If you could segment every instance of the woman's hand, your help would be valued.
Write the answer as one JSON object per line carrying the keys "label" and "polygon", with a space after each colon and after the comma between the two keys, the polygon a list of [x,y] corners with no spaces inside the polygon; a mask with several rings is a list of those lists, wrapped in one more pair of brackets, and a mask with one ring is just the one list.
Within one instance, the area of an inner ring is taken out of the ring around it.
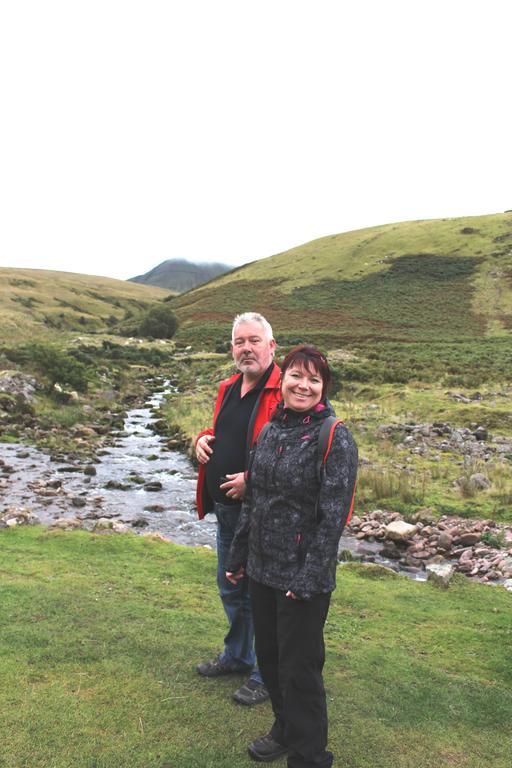
{"label": "woman's hand", "polygon": [[225,576],[229,582],[236,586],[239,580],[245,576],[245,571],[243,567],[240,567],[236,573],[226,571]]}
{"label": "woman's hand", "polygon": [[298,600],[301,598],[299,598],[290,590],[288,590],[285,596],[294,600]]}
{"label": "woman's hand", "polygon": [[213,449],[209,444],[215,440],[215,438],[213,435],[203,435],[197,440],[195,448],[196,456],[198,460],[201,464],[205,464],[208,462],[213,451]]}
{"label": "woman's hand", "polygon": [[244,471],[239,473],[231,474],[226,474],[227,481],[219,486],[221,490],[225,491],[227,497],[236,500],[240,500],[244,498],[246,486]]}

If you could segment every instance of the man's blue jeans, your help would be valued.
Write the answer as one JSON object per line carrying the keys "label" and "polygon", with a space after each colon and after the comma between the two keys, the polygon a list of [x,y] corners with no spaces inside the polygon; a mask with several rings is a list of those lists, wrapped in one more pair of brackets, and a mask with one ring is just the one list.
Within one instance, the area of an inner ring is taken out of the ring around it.
{"label": "man's blue jeans", "polygon": [[259,670],[255,664],[256,659],[254,649],[254,631],[247,576],[240,580],[234,585],[226,579],[227,559],[238,521],[240,512],[240,505],[223,505],[216,502],[213,510],[217,518],[217,555],[218,559],[217,582],[221,599],[229,624],[229,630],[224,639],[224,649],[221,655],[221,660],[234,667],[252,669],[250,678],[257,682],[262,682]]}

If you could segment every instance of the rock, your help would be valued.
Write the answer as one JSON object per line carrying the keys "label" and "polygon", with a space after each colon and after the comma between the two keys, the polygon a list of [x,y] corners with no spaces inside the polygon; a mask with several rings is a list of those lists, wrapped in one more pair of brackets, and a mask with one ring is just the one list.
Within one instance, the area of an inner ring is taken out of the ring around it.
{"label": "rock", "polygon": [[432,524],[436,522],[436,518],[431,508],[427,507],[417,511],[410,519],[415,523],[420,522],[426,525]]}
{"label": "rock", "polygon": [[459,560],[459,564],[471,562],[473,558],[473,552],[471,548],[469,549],[465,549],[461,554]]}
{"label": "rock", "polygon": [[405,541],[411,538],[417,532],[417,526],[405,522],[401,520],[396,520],[386,525],[385,530],[386,538],[396,541]]}
{"label": "rock", "polygon": [[112,525],[112,531],[116,533],[122,533],[120,534],[128,533],[130,532],[130,528],[126,525],[122,523],[115,521]]}
{"label": "rock", "polygon": [[473,433],[474,437],[479,441],[483,441],[488,439],[488,433],[487,429],[481,426],[478,426]]}
{"label": "rock", "polygon": [[108,530],[113,529],[114,523],[112,520],[104,517],[100,517],[96,522],[93,528],[93,531]]}
{"label": "rock", "polygon": [[147,519],[142,517],[136,517],[132,522],[132,527],[137,528],[141,528],[146,527],[150,524],[149,523]]}
{"label": "rock", "polygon": [[508,580],[507,578],[503,584],[503,585],[507,590],[512,592],[512,580],[510,577]]}
{"label": "rock", "polygon": [[427,580],[433,583],[446,588],[449,584],[455,572],[454,567],[448,563],[441,563],[437,564],[430,564],[426,565]]}
{"label": "rock", "polygon": [[0,392],[12,395],[14,398],[18,397],[30,403],[33,402],[36,389],[38,389],[39,385],[36,379],[25,374],[15,371],[0,371]]}
{"label": "rock", "polygon": [[93,465],[86,465],[84,469],[84,475],[89,476],[96,476],[97,472],[96,467]]}
{"label": "rock", "polygon": [[454,539],[454,543],[458,545],[463,547],[472,546],[479,542],[481,537],[479,533],[474,532],[468,532],[460,535]]}
{"label": "rock", "polygon": [[74,507],[85,507],[86,505],[86,500],[84,497],[79,496],[71,498],[71,502]]}
{"label": "rock", "polygon": [[115,490],[121,490],[125,491],[131,488],[131,483],[123,483],[119,481],[109,480],[105,486],[106,489]]}
{"label": "rock", "polygon": [[349,526],[351,528],[356,528],[360,526],[361,526],[362,521],[361,520],[357,515],[353,515],[350,521]]}
{"label": "rock", "polygon": [[70,530],[82,527],[82,521],[76,517],[61,517],[53,521],[50,528],[56,528],[64,530]]}
{"label": "rock", "polygon": [[159,481],[153,481],[146,483],[144,486],[144,490],[150,492],[154,492],[162,490],[163,487],[161,482]]}
{"label": "rock", "polygon": [[144,511],[155,513],[162,513],[165,511],[165,507],[162,505],[156,504],[154,505],[149,505],[144,507]]}
{"label": "rock", "polygon": [[488,489],[491,485],[490,480],[482,473],[475,473],[470,476],[469,481],[473,486],[475,488],[479,490],[484,490]]}
{"label": "rock", "polygon": [[453,541],[451,535],[446,531],[441,531],[437,542],[437,546],[445,550],[449,550],[452,546]]}

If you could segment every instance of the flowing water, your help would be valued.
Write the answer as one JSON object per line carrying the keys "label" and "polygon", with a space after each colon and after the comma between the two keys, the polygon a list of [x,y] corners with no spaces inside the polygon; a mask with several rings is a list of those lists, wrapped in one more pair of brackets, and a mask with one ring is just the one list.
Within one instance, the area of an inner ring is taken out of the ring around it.
{"label": "flowing water", "polygon": [[[78,517],[86,529],[93,529],[97,518],[108,518],[130,525],[135,532],[158,532],[178,544],[215,547],[215,519],[211,514],[199,522],[194,504],[196,480],[196,470],[184,453],[167,449],[167,439],[159,436],[151,427],[157,419],[156,413],[166,395],[174,389],[168,380],[162,379],[159,390],[154,393],[144,406],[127,412],[122,432],[113,434],[113,445],[100,451],[96,463],[88,464],[53,461],[48,455],[34,447],[20,444],[0,444],[0,470],[0,515],[10,508],[26,508],[37,515],[41,522],[48,524],[61,517]],[[377,542],[359,541],[355,537],[343,535],[339,547],[348,550],[356,560],[379,563],[397,569],[396,563],[380,556],[381,544]],[[417,569],[399,569],[403,573],[414,578],[424,579],[426,575]]]}

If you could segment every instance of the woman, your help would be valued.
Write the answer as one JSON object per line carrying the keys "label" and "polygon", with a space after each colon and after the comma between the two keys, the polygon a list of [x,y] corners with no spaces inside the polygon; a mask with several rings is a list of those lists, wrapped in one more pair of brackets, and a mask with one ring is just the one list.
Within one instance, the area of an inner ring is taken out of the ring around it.
{"label": "woman", "polygon": [[256,654],[264,682],[270,694],[275,720],[270,732],[249,745],[249,755],[257,761],[268,762],[288,753],[288,768],[331,768],[333,757],[327,750],[327,715],[322,673],[324,658],[323,629],[335,580],[338,541],[352,508],[357,467],[357,448],[348,430],[340,422],[335,426],[330,447],[319,478],[317,469],[319,448],[318,439],[322,424],[333,412],[326,398],[331,376],[326,359],[315,347],[301,345],[287,354],[282,365],[281,402],[253,452],[248,475],[248,488],[230,553],[228,577],[234,584],[246,571],[250,578],[250,589],[255,629]]}

